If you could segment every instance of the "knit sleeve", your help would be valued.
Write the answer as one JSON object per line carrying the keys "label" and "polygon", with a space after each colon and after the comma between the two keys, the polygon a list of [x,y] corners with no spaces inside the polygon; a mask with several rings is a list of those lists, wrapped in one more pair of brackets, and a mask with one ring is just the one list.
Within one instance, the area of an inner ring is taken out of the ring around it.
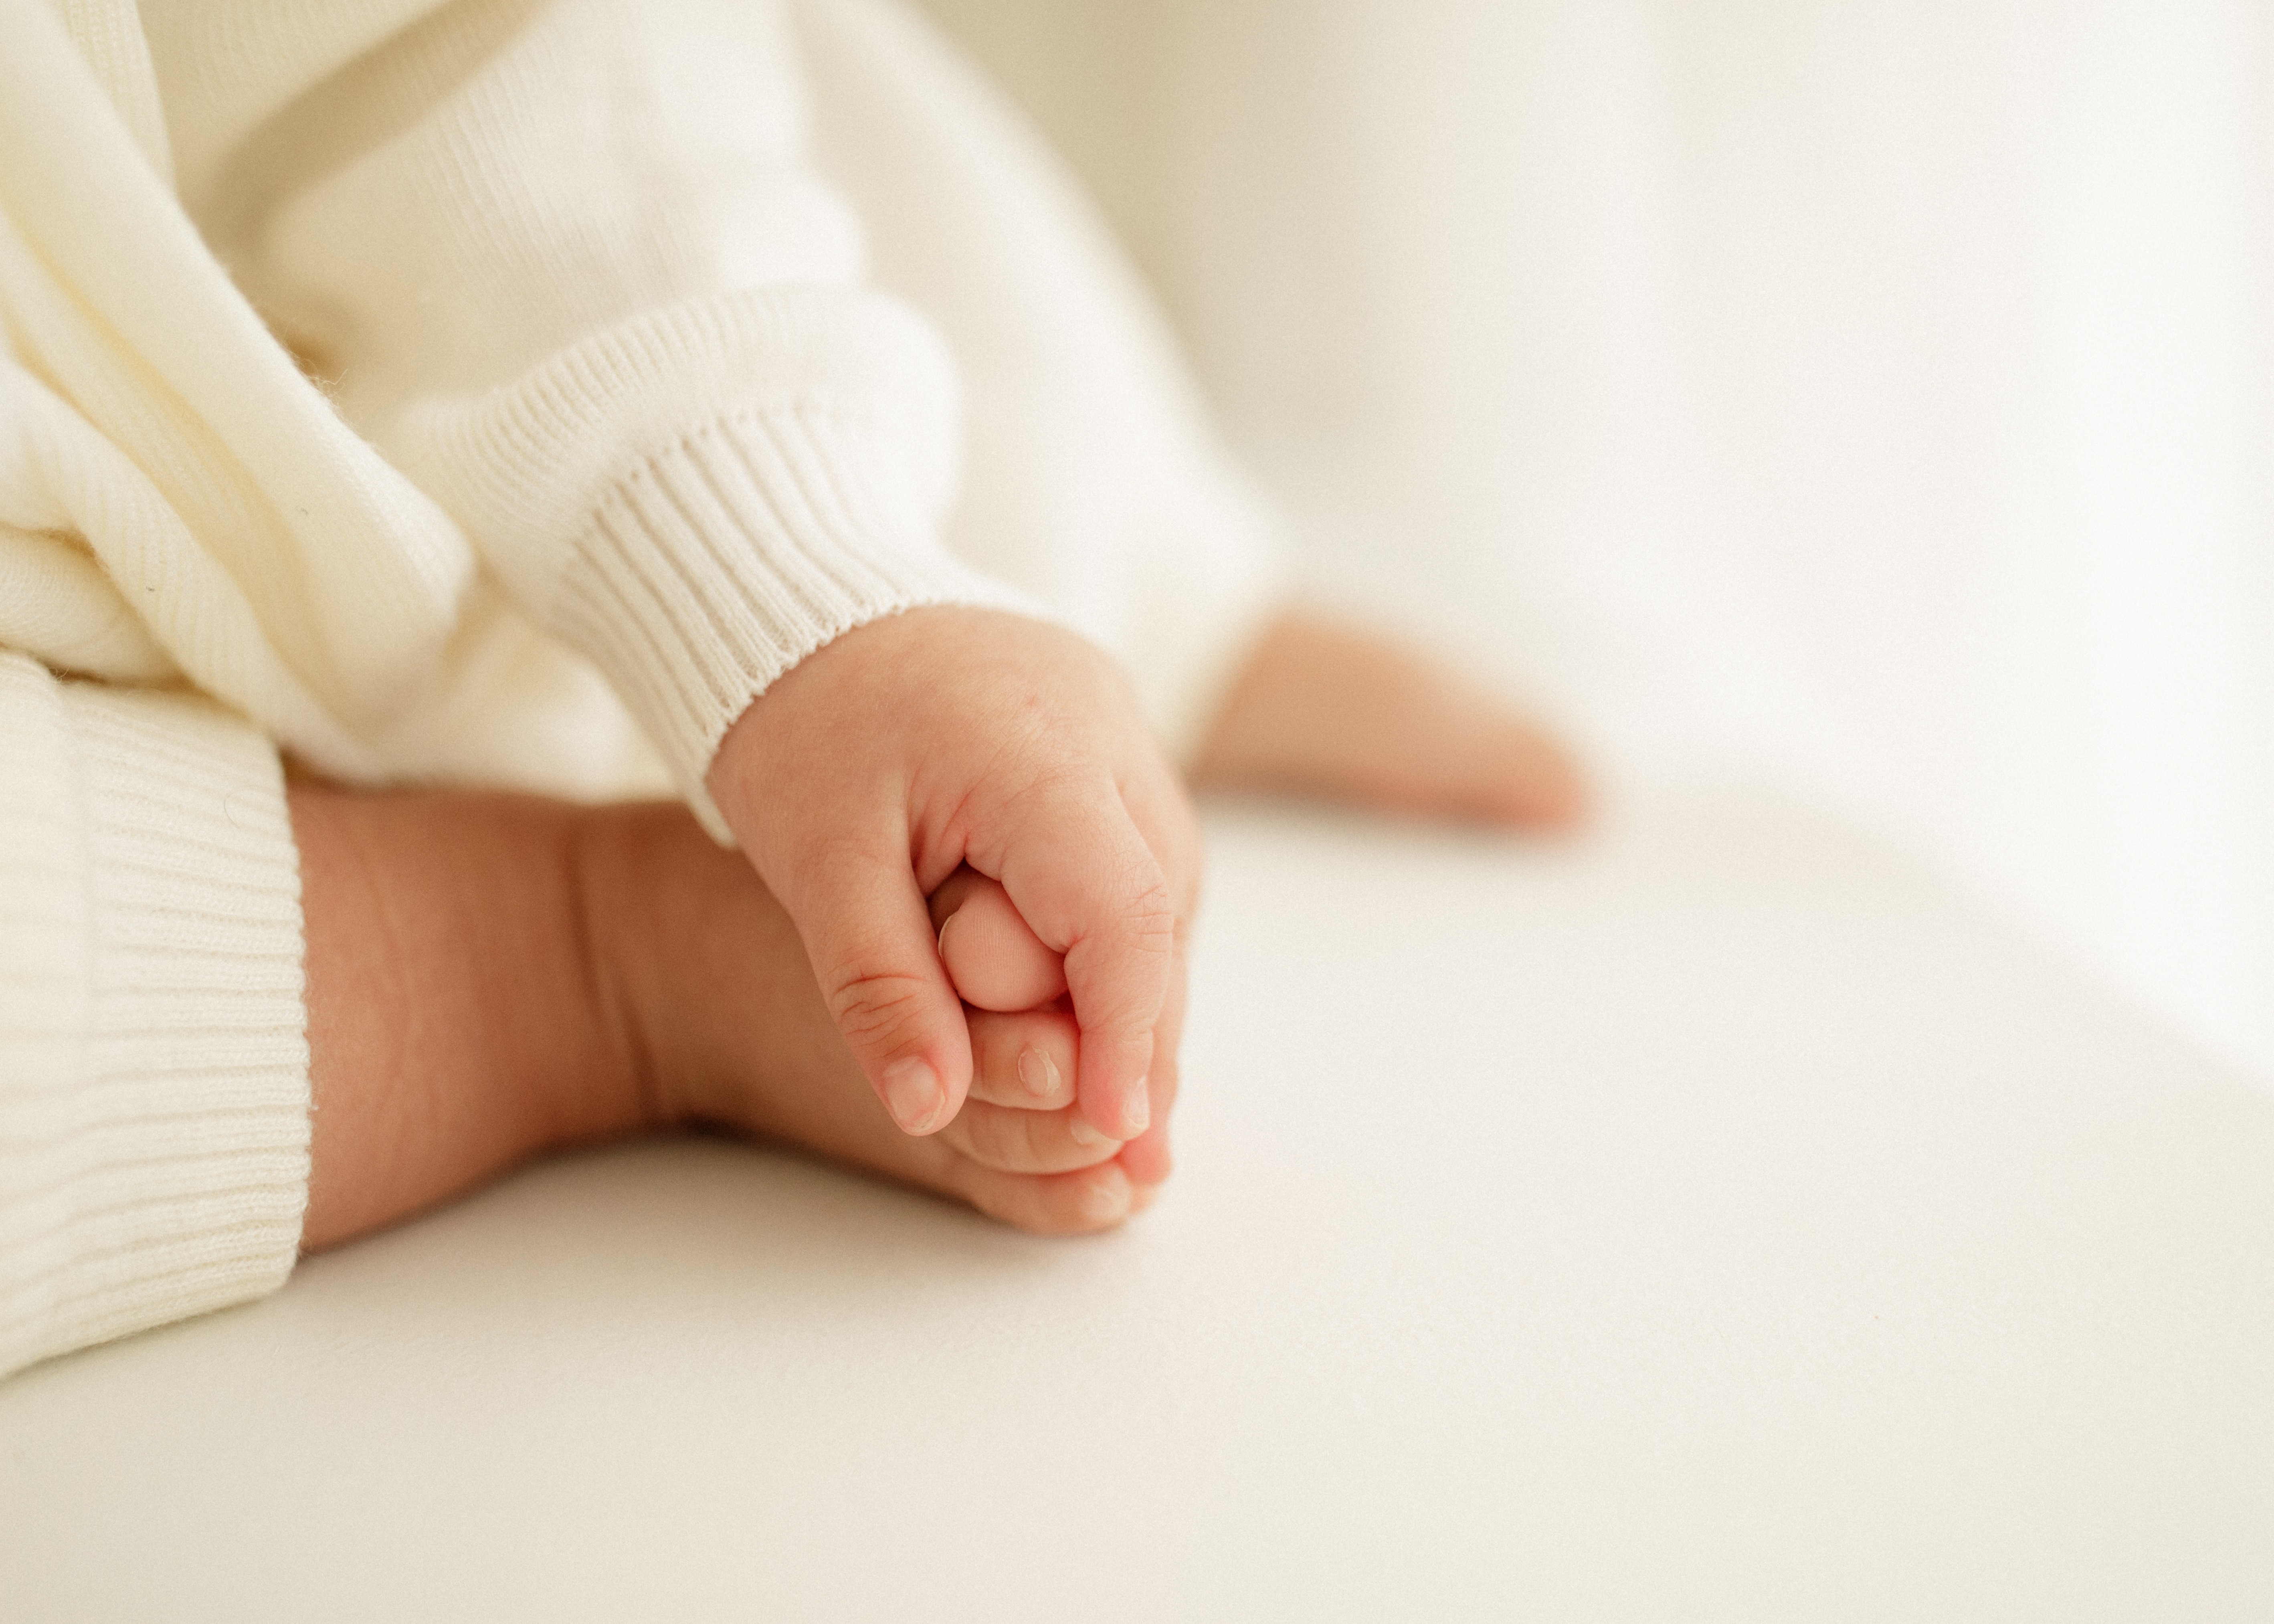
{"label": "knit sleeve", "polygon": [[813,90],[815,152],[867,226],[874,277],[918,300],[956,354],[965,386],[964,470],[948,540],[960,557],[1035,594],[1126,665],[1159,740],[1180,760],[1196,757],[1235,675],[1287,590],[1281,520],[1271,501],[1227,453],[1168,324],[1094,205],[1055,153],[916,8],[891,0],[801,0],[795,9],[803,63]]}
{"label": "knit sleeve", "polygon": [[294,1263],[306,1191],[309,1129],[297,872],[275,751],[256,731],[207,701],[57,679],[26,655],[0,650],[0,1374],[60,1352],[257,1297],[280,1284]]}
{"label": "knit sleeve", "polygon": [[[807,162],[804,84],[780,5],[730,0],[653,9],[610,0],[561,0],[542,8],[444,4],[349,58],[210,161],[179,131],[184,200],[243,289],[330,388],[339,410],[457,521],[525,612],[597,663],[641,720],[700,816],[724,837],[701,783],[721,734],[753,696],[805,654],[866,620],[923,604],[1020,605],[1008,590],[950,557],[936,530],[957,473],[955,382],[944,344],[910,309],[867,286],[861,229]],[[240,7],[146,7],[169,109],[193,121],[224,53],[250,48],[218,21]],[[287,58],[307,55],[280,21],[254,43]]]}

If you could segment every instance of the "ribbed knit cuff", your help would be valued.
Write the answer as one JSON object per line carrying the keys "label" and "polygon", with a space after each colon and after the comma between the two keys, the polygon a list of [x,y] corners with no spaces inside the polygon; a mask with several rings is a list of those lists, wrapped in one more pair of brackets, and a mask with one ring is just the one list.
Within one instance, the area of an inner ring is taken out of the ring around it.
{"label": "ribbed knit cuff", "polygon": [[21,656],[0,661],[0,1370],[261,1295],[282,1282],[296,1258],[308,1173],[308,1089],[297,861],[275,748],[244,722],[199,699],[58,682]]}
{"label": "ribbed knit cuff", "polygon": [[704,826],[722,843],[732,838],[704,783],[723,733],[756,695],[804,657],[850,629],[883,616],[927,605],[956,604],[1039,613],[1015,591],[960,563],[940,548],[920,517],[888,504],[892,484],[864,466],[865,438],[819,408],[742,411],[689,435],[646,459],[613,488],[579,541],[553,606],[553,620],[568,640],[591,652],[644,726]]}
{"label": "ribbed knit cuff", "polygon": [[494,388],[434,395],[415,390],[399,411],[374,406],[381,448],[476,538],[497,577],[538,623],[595,662],[636,717],[691,807],[715,838],[730,837],[703,783],[720,738],[750,700],[813,650],[870,620],[921,605],[950,603],[1042,613],[1006,587],[955,560],[940,545],[935,523],[951,495],[957,460],[954,365],[939,335],[913,310],[870,289],[771,284],[659,307],[588,335]]}

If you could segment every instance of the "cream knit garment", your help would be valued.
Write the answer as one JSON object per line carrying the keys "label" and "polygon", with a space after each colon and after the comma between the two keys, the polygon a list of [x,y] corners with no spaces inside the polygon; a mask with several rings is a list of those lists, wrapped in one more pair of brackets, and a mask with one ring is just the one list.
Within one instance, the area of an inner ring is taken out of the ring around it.
{"label": "cream knit garment", "polygon": [[297,874],[276,748],[352,781],[448,780],[599,798],[674,786],[721,838],[702,779],[726,726],[784,669],[847,628],[918,604],[988,604],[1058,615],[1124,654],[1171,748],[1187,747],[1274,587],[1260,508],[1211,445],[1168,349],[1069,186],[928,33],[874,0],[691,0],[665,7],[576,0],[0,0],[0,1368],[260,1293],[290,1271],[305,1193],[307,1105]]}

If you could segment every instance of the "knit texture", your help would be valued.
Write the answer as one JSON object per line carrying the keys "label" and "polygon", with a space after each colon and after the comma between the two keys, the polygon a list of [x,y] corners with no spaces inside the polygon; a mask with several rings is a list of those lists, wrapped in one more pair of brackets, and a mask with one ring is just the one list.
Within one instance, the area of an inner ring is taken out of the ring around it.
{"label": "knit texture", "polygon": [[[677,773],[682,794],[715,838],[732,838],[702,778],[727,728],[780,673],[843,633],[881,615],[934,602],[1025,607],[1022,600],[934,549],[905,540],[908,525],[873,501],[874,486],[847,477],[846,436],[822,413],[751,413],[697,432],[648,459],[609,494],[581,540],[562,583],[556,615],[570,640],[603,651],[599,663]],[[741,565],[752,555],[767,560],[763,574]]]}
{"label": "knit texture", "polygon": [[822,644],[880,615],[939,603],[1044,613],[1033,601],[944,551],[934,522],[953,482],[953,365],[934,333],[903,304],[867,292],[786,287],[747,291],[645,314],[587,336],[499,388],[469,398],[425,399],[391,417],[389,452],[481,535],[503,583],[564,642],[587,652],[639,721],[684,797],[716,838],[729,838],[704,783],[724,731],[779,674]]}
{"label": "knit texture", "polygon": [[[279,746],[342,781],[471,783],[594,800],[678,790],[716,838],[728,833],[703,783],[723,733],[752,699],[816,648],[877,617],[935,603],[1005,608],[1064,620],[1126,657],[1163,736],[1187,747],[1271,592],[1261,520],[1226,470],[1141,300],[1032,144],[906,14],[857,0],[686,0],[665,9],[600,0],[487,6],[414,0],[279,6],[250,0],[0,0],[0,1368],[259,1294],[290,1269],[305,1192],[307,1097],[296,870],[277,770]],[[812,147],[817,96],[826,102],[827,162]]]}
{"label": "knit texture", "polygon": [[965,562],[1020,587],[1127,665],[1149,720],[1172,757],[1196,756],[1240,662],[1286,593],[1275,511],[1220,444],[1165,323],[1075,178],[1006,103],[912,10],[884,0],[805,0],[794,9],[813,107],[814,154],[867,226],[870,280],[921,311],[953,355],[961,399],[961,477],[945,527],[948,547]]}
{"label": "knit texture", "polygon": [[0,1370],[258,1296],[282,1282],[296,1256],[308,1169],[308,1093],[297,871],[275,752],[254,730],[201,699],[59,682],[26,657],[0,654],[0,893],[8,905],[0,938]]}

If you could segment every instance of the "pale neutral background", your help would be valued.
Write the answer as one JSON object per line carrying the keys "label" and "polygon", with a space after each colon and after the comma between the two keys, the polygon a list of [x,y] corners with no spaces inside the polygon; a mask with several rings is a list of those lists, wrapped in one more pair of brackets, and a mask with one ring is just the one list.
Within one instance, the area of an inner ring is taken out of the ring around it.
{"label": "pale neutral background", "polygon": [[0,1385],[0,1617],[52,1624],[627,1620],[1428,1620],[2256,1624],[2274,1614],[2274,1100],[2037,955],[1913,864],[1808,807],[1743,785],[1690,781],[1631,793],[1588,839],[1556,847],[1224,808],[1210,817],[1215,892],[1196,959],[1178,1180],[1140,1222],[1090,1243],[1035,1241],[937,1201],[779,1154],[717,1143],[636,1147],[545,1166],[422,1222],[310,1262],[272,1299],[34,1367]]}
{"label": "pale neutral background", "polygon": [[2274,10],[2243,0],[924,0],[1069,154],[1165,297],[1236,439],[1297,509],[1313,575],[1344,595],[1405,615],[1547,697],[1623,759],[1740,752],[1927,853],[2025,926],[2213,1047],[2274,1079]]}
{"label": "pale neutral background", "polygon": [[[1160,278],[1243,445],[1296,501],[1318,579],[1424,624],[1543,694],[1614,751],[1622,779],[1601,828],[1562,847],[1218,807],[1173,1194],[1126,1233],[1081,1244],[1029,1241],[938,1203],[780,1154],[718,1144],[642,1146],[544,1166],[435,1216],[311,1263],[270,1300],[41,1365],[0,1386],[0,1617],[67,1620],[1344,1619],[2259,1620],[2274,1615],[2274,1098],[2172,1025],[2263,1058],[2268,1034],[2263,428],[2263,21],[2239,7],[1584,4],[937,0],[1069,141]],[[1992,902],[2168,1014],[2132,1009],[1999,923]],[[1760,777],[1699,777],[1683,757],[1753,761]]]}

